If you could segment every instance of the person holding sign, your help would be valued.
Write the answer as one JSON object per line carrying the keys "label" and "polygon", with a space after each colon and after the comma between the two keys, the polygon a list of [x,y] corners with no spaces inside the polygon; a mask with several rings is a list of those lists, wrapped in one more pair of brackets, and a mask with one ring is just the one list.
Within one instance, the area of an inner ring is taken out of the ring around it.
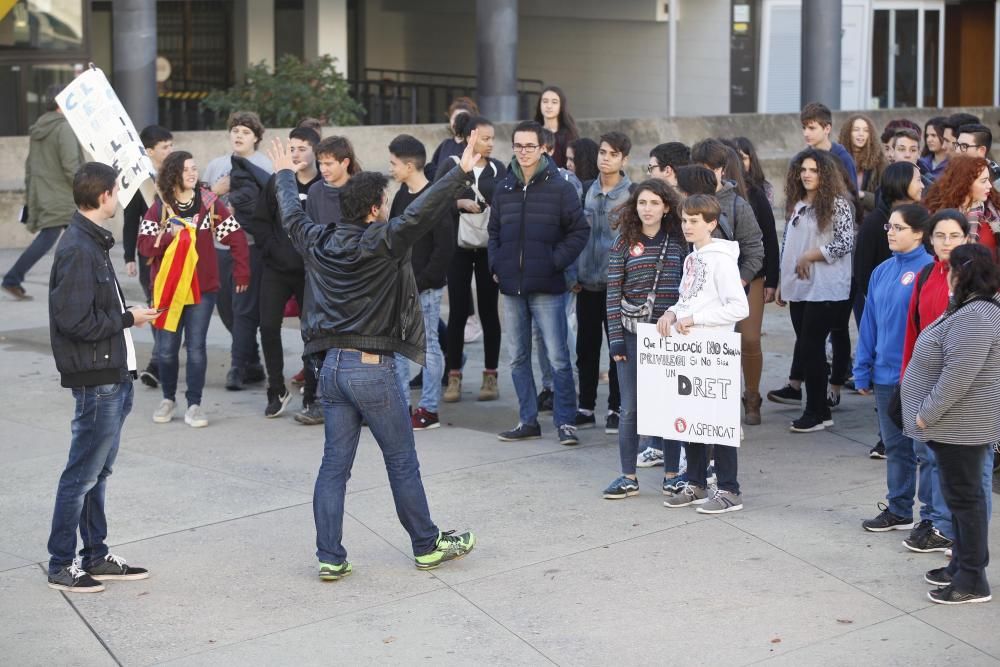
{"label": "person holding sign", "polygon": [[[621,408],[618,437],[622,474],[603,491],[604,499],[622,499],[639,493],[636,473],[639,438],[637,431],[637,383],[638,363],[636,323],[653,321],[677,301],[682,272],[682,263],[688,249],[682,237],[679,215],[679,198],[675,190],[660,179],[649,179],[638,185],[623,205],[615,209],[611,223],[618,234],[610,250],[607,287],[607,321],[610,352],[617,366],[621,398]],[[651,444],[664,451],[665,470],[677,471],[679,446],[667,447],[661,438],[653,438]]]}
{"label": "person holding sign", "polygon": [[[732,331],[735,325],[749,315],[749,305],[737,262],[740,250],[738,242],[712,238],[722,211],[717,199],[710,195],[692,195],[685,200],[682,209],[682,228],[685,239],[695,247],[685,260],[678,301],[657,320],[657,331],[663,336],[671,336],[671,327],[684,336],[694,327]],[[686,443],[688,484],[663,504],[672,508],[699,505],[698,512],[714,514],[740,510],[744,506],[737,477],[738,465],[738,447],[715,446],[715,466],[718,483],[717,491],[709,499],[707,489],[708,445],[700,443]]]}
{"label": "person holding sign", "polygon": [[233,275],[237,294],[246,291],[250,278],[248,245],[242,228],[219,198],[198,182],[198,169],[191,154],[185,151],[177,151],[166,157],[157,178],[158,196],[148,210],[139,230],[138,250],[141,255],[152,258],[151,275],[154,305],[162,314],[153,325],[161,330],[159,357],[160,377],[163,399],[153,416],[154,423],[169,423],[174,415],[179,366],[179,351],[183,334],[187,349],[186,374],[188,408],[184,420],[191,427],[205,427],[209,423],[200,405],[207,367],[206,335],[220,288],[219,266],[213,242],[218,241],[231,249],[234,263]]}

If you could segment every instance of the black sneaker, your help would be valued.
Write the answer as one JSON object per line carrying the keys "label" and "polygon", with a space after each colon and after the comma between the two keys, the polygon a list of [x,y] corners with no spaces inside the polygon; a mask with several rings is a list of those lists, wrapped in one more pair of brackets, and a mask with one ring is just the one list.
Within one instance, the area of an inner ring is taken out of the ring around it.
{"label": "black sneaker", "polygon": [[158,373],[157,367],[151,362],[139,375],[139,378],[143,385],[154,389],[159,386]]}
{"label": "black sneaker", "polygon": [[792,405],[800,405],[802,400],[802,392],[801,387],[797,389],[788,384],[781,389],[768,392],[767,395],[768,400],[778,403]]}
{"label": "black sneaker", "polygon": [[869,452],[869,458],[875,460],[885,460],[887,457],[885,451],[885,446],[882,440],[880,439],[875,446],[872,447]]}
{"label": "black sneaker", "polygon": [[[920,553],[944,552],[953,545],[953,541],[942,535],[936,528],[930,526],[915,537],[912,531],[910,537],[903,541],[903,545],[909,550]],[[922,525],[926,521],[921,521]]]}
{"label": "black sneaker", "polygon": [[266,374],[263,366],[259,363],[248,364],[244,370],[243,382],[247,384],[255,384],[263,382],[266,380]]}
{"label": "black sneaker", "polygon": [[525,424],[519,423],[516,427],[507,431],[498,434],[498,440],[508,442],[536,439],[541,438],[541,431],[540,427],[537,423],[533,424]]}
{"label": "black sneaker", "polygon": [[301,424],[309,426],[316,425],[322,425],[325,421],[325,417],[320,407],[316,401],[308,405],[304,405],[303,409],[294,416],[295,421]]}
{"label": "black sneaker", "polygon": [[834,392],[828,390],[826,402],[828,408],[833,408],[839,406],[841,400],[841,396],[839,392]]}
{"label": "black sneaker", "polygon": [[539,413],[546,412],[552,412],[554,404],[554,394],[552,390],[544,388],[538,395],[537,400],[537,410]]}
{"label": "black sneaker", "polygon": [[577,427],[569,424],[566,424],[559,426],[558,430],[559,444],[570,446],[579,445],[579,440],[577,434]]}
{"label": "black sneaker", "polygon": [[610,410],[605,423],[605,434],[616,434],[619,432],[620,416],[619,412]]}
{"label": "black sneaker", "polygon": [[235,366],[230,368],[227,374],[225,384],[225,389],[232,391],[238,391],[244,389],[244,373],[242,368]]}
{"label": "black sneaker", "polygon": [[828,425],[832,426],[832,419],[825,420],[809,413],[805,413],[799,419],[795,420],[791,423],[790,431],[798,433],[807,433],[820,431],[825,429]]}
{"label": "black sneaker", "polygon": [[79,567],[78,562],[74,561],[71,565],[63,567],[55,574],[48,575],[48,586],[53,589],[67,592],[80,593],[96,593],[105,590],[105,586]]}
{"label": "black sneaker", "polygon": [[979,593],[965,593],[957,591],[950,584],[942,588],[936,589],[928,592],[928,596],[931,601],[939,604],[956,605],[960,604],[988,602],[992,599],[991,594],[987,593],[983,594]]}
{"label": "black sneaker", "polygon": [[892,530],[909,530],[914,526],[912,518],[907,518],[898,516],[892,513],[885,504],[881,502],[877,505],[881,511],[879,515],[872,519],[863,521],[863,528],[868,531],[873,532],[886,532]]}
{"label": "black sneaker", "polygon": [[580,410],[578,410],[575,416],[574,425],[579,429],[585,429],[594,428],[596,425],[596,417],[592,412],[588,414]]}
{"label": "black sneaker", "polygon": [[952,576],[948,572],[946,567],[941,567],[929,571],[925,573],[924,580],[929,584],[943,587],[951,584],[952,580]]}
{"label": "black sneaker", "polygon": [[280,416],[285,410],[291,399],[291,395],[283,385],[280,389],[276,388],[269,388],[267,391],[267,405],[265,409],[265,417],[270,418],[274,418]]}
{"label": "black sneaker", "polygon": [[113,580],[139,580],[148,578],[150,573],[145,569],[128,565],[123,558],[109,553],[100,561],[85,568],[86,572],[94,579],[98,581]]}
{"label": "black sneaker", "polygon": [[639,494],[639,486],[638,481],[623,475],[614,480],[603,492],[602,497],[605,499],[622,499]]}

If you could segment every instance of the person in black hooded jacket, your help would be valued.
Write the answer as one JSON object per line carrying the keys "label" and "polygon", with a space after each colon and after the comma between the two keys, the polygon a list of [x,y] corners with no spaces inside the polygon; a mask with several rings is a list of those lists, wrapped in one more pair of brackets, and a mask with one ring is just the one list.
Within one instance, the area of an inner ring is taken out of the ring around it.
{"label": "person in black hooded jacket", "polygon": [[[294,296],[301,310],[306,307],[304,262],[280,224],[277,199],[274,186],[275,175],[267,181],[246,229],[252,234],[263,264],[259,303],[259,316],[262,348],[267,375],[267,403],[264,416],[272,419],[283,413],[291,398],[284,381],[284,351],[282,346],[281,331],[286,302]],[[321,137],[313,130],[308,128],[296,128],[289,133],[289,149],[296,164],[305,163],[305,167],[295,175],[301,206],[306,207],[310,187],[321,179],[313,152]],[[313,408],[317,383],[312,364],[305,360],[304,368],[303,408],[295,420],[307,424],[321,423],[321,419],[309,419],[310,413],[319,411]]]}

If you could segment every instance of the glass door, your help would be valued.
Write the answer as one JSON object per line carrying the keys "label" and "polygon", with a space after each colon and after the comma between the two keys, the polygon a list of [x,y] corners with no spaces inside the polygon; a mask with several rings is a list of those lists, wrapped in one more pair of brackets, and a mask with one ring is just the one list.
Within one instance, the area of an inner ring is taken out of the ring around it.
{"label": "glass door", "polygon": [[871,74],[871,94],[873,105],[880,108],[923,107],[937,107],[942,105],[943,91],[942,69],[943,63],[943,2],[912,2],[885,0],[875,4],[872,33]]}

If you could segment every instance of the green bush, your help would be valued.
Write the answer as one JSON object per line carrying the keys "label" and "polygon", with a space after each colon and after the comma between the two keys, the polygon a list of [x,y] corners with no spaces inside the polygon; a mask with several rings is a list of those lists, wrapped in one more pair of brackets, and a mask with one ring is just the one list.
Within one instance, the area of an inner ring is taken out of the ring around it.
{"label": "green bush", "polygon": [[358,124],[365,110],[350,95],[347,81],[334,67],[335,58],[325,55],[313,61],[304,62],[291,55],[284,55],[278,61],[272,73],[263,61],[249,65],[244,81],[225,91],[214,91],[201,102],[205,108],[214,111],[223,126],[229,113],[238,110],[256,111],[266,127],[293,127],[304,117],[319,118],[325,125],[344,126]]}

